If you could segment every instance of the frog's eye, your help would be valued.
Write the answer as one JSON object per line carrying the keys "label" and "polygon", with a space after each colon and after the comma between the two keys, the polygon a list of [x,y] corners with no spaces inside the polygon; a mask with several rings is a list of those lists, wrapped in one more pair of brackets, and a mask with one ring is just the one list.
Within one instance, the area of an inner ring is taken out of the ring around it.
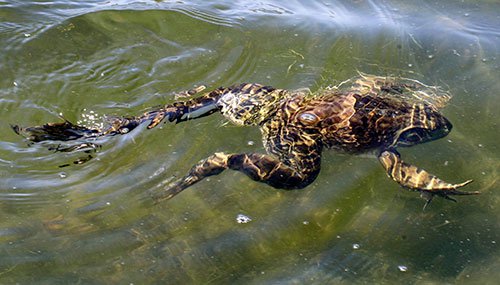
{"label": "frog's eye", "polygon": [[318,116],[312,113],[303,113],[299,115],[299,121],[305,124],[310,125],[316,124],[319,120]]}

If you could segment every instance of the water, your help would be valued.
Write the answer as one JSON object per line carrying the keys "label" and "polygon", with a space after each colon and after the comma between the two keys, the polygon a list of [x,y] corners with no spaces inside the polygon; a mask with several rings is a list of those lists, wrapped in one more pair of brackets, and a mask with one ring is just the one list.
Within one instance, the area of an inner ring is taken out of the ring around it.
{"label": "water", "polygon": [[[499,94],[500,5],[494,1],[450,1],[401,3],[394,1],[135,1],[0,1],[0,135],[0,284],[114,283],[121,284],[277,283],[294,284],[359,283],[495,283],[500,278],[499,227]],[[185,123],[152,130],[138,129],[125,136],[105,138],[94,159],[84,164],[58,168],[88,154],[80,153],[55,153],[42,144],[29,145],[13,132],[8,124],[30,125],[59,120],[60,116],[90,125],[99,123],[103,115],[139,114],[148,107],[173,102],[175,93],[204,83],[211,88],[241,82],[258,82],[288,89],[308,87],[313,90],[338,83],[360,72],[399,75],[446,87],[454,96],[443,113],[454,123],[454,132],[440,141],[401,150],[404,158],[454,183],[474,178],[475,182],[466,189],[482,191],[480,196],[460,197],[457,204],[437,198],[425,211],[418,194],[405,191],[387,178],[376,159],[325,152],[322,173],[312,185],[302,191],[278,191],[230,171],[200,183],[167,202],[153,204],[148,195],[184,173],[196,162],[217,151],[239,152],[263,150],[258,129],[233,127],[216,115]]]}

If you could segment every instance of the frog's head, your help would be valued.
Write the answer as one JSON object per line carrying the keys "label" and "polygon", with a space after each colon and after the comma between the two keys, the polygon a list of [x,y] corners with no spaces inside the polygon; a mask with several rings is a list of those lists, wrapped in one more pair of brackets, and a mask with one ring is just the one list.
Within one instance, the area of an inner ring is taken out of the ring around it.
{"label": "frog's head", "polygon": [[452,125],[448,119],[447,119],[435,109],[428,106],[420,108],[414,106],[415,108],[409,121],[409,125],[405,126],[395,137],[393,145],[398,146],[410,146],[427,142],[439,139],[447,135],[452,130]]}

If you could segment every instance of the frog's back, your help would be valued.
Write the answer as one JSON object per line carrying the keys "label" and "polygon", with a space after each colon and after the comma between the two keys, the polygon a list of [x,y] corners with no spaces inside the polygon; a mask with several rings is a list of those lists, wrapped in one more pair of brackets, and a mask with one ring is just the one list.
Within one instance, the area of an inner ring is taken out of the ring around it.
{"label": "frog's back", "polygon": [[[437,90],[416,81],[399,81],[378,77],[358,77],[350,88],[333,88],[319,91],[316,96],[298,95],[280,101],[276,112],[263,127],[264,141],[282,145],[284,140],[289,146],[306,134],[311,138],[320,142],[322,146],[350,152],[360,152],[376,148],[383,149],[405,144],[410,145],[432,140],[446,135],[451,129],[451,125],[438,111],[448,100],[447,93],[432,96]],[[409,131],[420,129],[431,130],[439,129],[434,131],[435,136],[431,137],[415,136],[413,141],[401,141],[401,136],[406,136]]]}
{"label": "frog's back", "polygon": [[337,125],[325,126],[323,130],[326,146],[353,152],[363,151],[376,148],[383,149],[392,148],[398,146],[407,146],[425,142],[440,138],[448,134],[451,129],[451,124],[438,110],[444,107],[450,98],[449,94],[436,87],[423,84],[418,81],[404,78],[379,77],[371,75],[361,74],[349,81],[353,84],[347,88],[342,86],[330,89],[324,97],[336,97],[344,103],[343,105],[346,110],[339,114],[342,119],[342,129]]}
{"label": "frog's back", "polygon": [[411,106],[394,100],[361,95],[353,92],[342,93],[334,92],[327,92],[318,97],[296,96],[283,101],[277,113],[263,127],[266,141],[275,141],[281,145],[283,140],[291,140],[290,144],[306,134],[320,142],[323,147],[333,148],[349,152],[357,152],[379,147],[388,143],[401,127],[408,123]]}

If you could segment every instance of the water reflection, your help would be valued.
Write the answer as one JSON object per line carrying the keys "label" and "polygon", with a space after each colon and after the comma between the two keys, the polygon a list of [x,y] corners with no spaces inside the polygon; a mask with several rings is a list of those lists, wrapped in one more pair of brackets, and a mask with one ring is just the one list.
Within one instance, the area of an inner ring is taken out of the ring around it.
{"label": "water reflection", "polygon": [[[3,119],[0,143],[0,252],[0,278],[3,283],[205,283],[268,283],[401,282],[494,282],[498,274],[498,176],[498,80],[499,24],[497,3],[414,2],[334,1],[138,1],[89,1],[53,1],[49,4],[37,1],[8,1],[0,6],[0,113]],[[241,82],[259,82],[287,89],[308,87],[312,90],[350,78],[358,70],[370,73],[402,75],[447,87],[454,96],[445,112],[456,128],[446,139],[403,151],[408,160],[451,180],[476,179],[471,189],[483,192],[482,196],[460,200],[458,204],[437,200],[423,213],[423,202],[417,195],[399,189],[386,178],[378,163],[372,159],[325,153],[322,173],[313,185],[299,192],[278,191],[251,181],[238,173],[228,172],[184,193],[168,203],[154,205],[148,195],[187,171],[198,159],[220,150],[240,152],[262,151],[258,129],[234,128],[215,116],[191,124],[165,125],[159,130],[138,129],[125,136],[104,139],[95,159],[84,164],[61,169],[57,166],[73,161],[78,154],[53,153],[43,145],[28,145],[12,132],[8,123],[29,125],[58,120],[58,116],[97,125],[105,114],[139,114],[149,107],[172,102],[175,93],[203,84],[215,87]],[[247,223],[238,223],[239,214],[252,219]]]}

